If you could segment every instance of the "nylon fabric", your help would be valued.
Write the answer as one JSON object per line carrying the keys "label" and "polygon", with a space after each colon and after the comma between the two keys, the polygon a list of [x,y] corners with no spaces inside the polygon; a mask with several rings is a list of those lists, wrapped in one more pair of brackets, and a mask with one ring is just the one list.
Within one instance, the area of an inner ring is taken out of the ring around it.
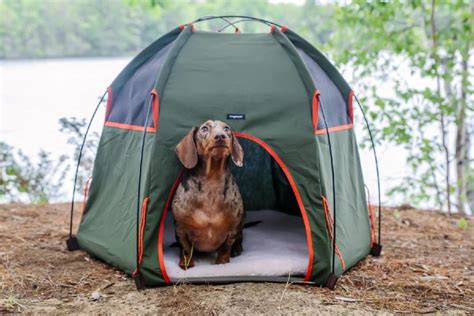
{"label": "nylon fabric", "polygon": [[[136,191],[138,179],[138,170],[142,137],[142,132],[131,131],[109,127],[104,127],[96,157],[93,176],[86,205],[77,236],[78,241],[81,248],[128,273],[135,269],[136,263],[136,247],[137,243],[136,236]],[[149,152],[151,148],[152,138],[148,137],[146,141],[145,151]],[[149,161],[145,158],[145,166],[149,165]],[[145,168],[144,173],[149,168]]]}
{"label": "nylon fabric", "polygon": [[[360,260],[368,255],[370,251],[370,226],[367,209],[367,203],[363,178],[360,163],[356,139],[353,130],[345,130],[331,133],[331,143],[333,147],[335,171],[337,206],[337,226],[336,241],[339,249],[344,258],[346,268],[352,266]],[[319,153],[321,164],[322,178],[326,180],[323,182],[323,193],[327,198],[329,207],[333,205],[332,186],[329,155],[328,154],[327,135],[317,135],[316,137],[321,145]],[[336,274],[340,275],[343,271],[339,260],[336,260]],[[330,209],[332,217],[334,217],[334,210]],[[326,246],[332,251],[332,244]]]}
{"label": "nylon fabric", "polygon": [[[138,169],[143,132],[108,126],[104,127],[97,154],[88,198],[77,236],[81,248],[128,273],[135,269],[137,248],[136,231],[137,199],[149,198],[142,226],[143,240],[139,242],[143,255],[140,270],[148,287],[166,284],[166,276],[160,265],[158,234],[165,210],[170,217],[172,213],[165,208],[166,201],[172,198],[171,189],[183,169],[173,149],[191,128],[209,119],[226,121],[241,136],[240,141],[245,151],[243,168],[230,166],[242,193],[245,209],[272,209],[299,217],[304,212],[309,231],[307,242],[313,246],[308,252],[309,272],[309,281],[323,286],[331,270],[332,248],[331,238],[327,228],[322,196],[327,197],[328,205],[332,206],[331,173],[326,135],[315,135],[312,117],[313,94],[316,88],[320,90],[329,125],[350,122],[347,104],[350,87],[325,57],[317,50],[290,30],[261,34],[212,33],[193,30],[187,26],[182,29],[177,28],[155,42],[133,59],[112,84],[113,95],[110,119],[124,120],[126,124],[144,124],[145,103],[141,99],[150,97],[150,90],[156,89],[160,104],[158,128],[154,133],[146,133],[141,190],[141,196],[137,197]],[[370,252],[370,228],[362,172],[354,130],[335,130],[331,132],[336,176],[337,220],[337,244],[347,270]],[[220,278],[205,278],[214,282],[236,279],[231,276]],[[337,259],[336,274],[342,274],[341,262]],[[259,276],[248,276],[247,280],[262,280]],[[294,194],[294,189],[298,193],[301,210]],[[264,147],[271,151],[278,163],[267,152]],[[267,280],[282,280],[287,278],[273,277]],[[287,180],[283,170],[294,180]],[[193,278],[193,282],[206,281]]]}

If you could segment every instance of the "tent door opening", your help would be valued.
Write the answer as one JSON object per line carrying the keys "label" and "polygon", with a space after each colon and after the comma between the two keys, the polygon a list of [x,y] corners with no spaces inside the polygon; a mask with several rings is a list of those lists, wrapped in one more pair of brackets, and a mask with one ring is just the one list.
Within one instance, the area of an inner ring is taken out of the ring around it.
{"label": "tent door opening", "polygon": [[216,253],[197,253],[193,254],[195,266],[185,271],[178,266],[180,251],[178,247],[171,247],[175,242],[174,222],[171,210],[168,210],[164,223],[163,246],[164,265],[168,276],[172,282],[187,280],[192,281],[205,281],[234,280],[242,280],[242,277],[250,277],[251,279],[285,281],[290,277],[295,280],[301,280],[305,277],[308,267],[308,249],[304,222],[294,193],[285,174],[277,162],[264,148],[254,141],[239,136],[239,141],[244,150],[244,166],[239,168],[230,163],[231,171],[239,187],[242,197],[246,214],[244,223],[259,223],[243,230],[243,251],[241,255],[231,259],[230,263],[219,265],[214,264]]}

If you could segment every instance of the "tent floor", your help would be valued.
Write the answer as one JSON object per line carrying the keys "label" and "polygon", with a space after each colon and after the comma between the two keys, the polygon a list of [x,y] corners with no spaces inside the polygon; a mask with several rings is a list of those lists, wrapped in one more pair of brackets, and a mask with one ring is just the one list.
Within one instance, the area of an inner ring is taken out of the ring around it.
{"label": "tent floor", "polygon": [[306,273],[308,262],[308,253],[304,225],[301,217],[292,216],[280,212],[267,210],[247,211],[245,222],[263,221],[257,225],[245,228],[243,232],[243,251],[241,255],[235,258],[231,258],[231,262],[227,264],[215,265],[216,253],[203,253],[195,254],[194,260],[195,266],[185,271],[178,266],[179,256],[179,248],[170,246],[175,240],[173,219],[171,215],[167,216],[165,225],[163,249],[164,253],[164,262],[168,276],[175,281],[189,278],[198,279],[202,278],[248,276],[288,277],[289,273],[293,277],[302,276]]}

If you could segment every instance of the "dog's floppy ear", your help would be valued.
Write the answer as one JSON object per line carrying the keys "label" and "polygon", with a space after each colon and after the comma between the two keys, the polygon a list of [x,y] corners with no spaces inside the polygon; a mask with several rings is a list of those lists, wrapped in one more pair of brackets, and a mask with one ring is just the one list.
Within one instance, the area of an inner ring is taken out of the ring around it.
{"label": "dog's floppy ear", "polygon": [[197,164],[198,160],[197,148],[194,140],[194,136],[197,129],[197,127],[193,127],[188,133],[178,144],[175,149],[175,151],[180,161],[184,166],[185,168],[190,169],[194,168]]}
{"label": "dog's floppy ear", "polygon": [[243,166],[244,152],[237,138],[233,134],[233,140],[231,156],[232,160],[236,166],[241,167]]}

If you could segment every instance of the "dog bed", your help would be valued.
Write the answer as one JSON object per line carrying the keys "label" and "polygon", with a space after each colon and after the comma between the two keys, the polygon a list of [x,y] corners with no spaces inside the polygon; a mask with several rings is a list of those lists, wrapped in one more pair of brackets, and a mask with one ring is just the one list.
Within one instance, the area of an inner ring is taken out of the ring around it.
{"label": "dog bed", "polygon": [[308,264],[308,253],[304,225],[301,217],[289,215],[281,212],[269,210],[261,210],[259,211],[247,211],[245,222],[262,221],[258,224],[244,229],[243,234],[243,251],[241,255],[231,259],[230,263],[218,265],[214,264],[216,253],[201,253],[193,255],[195,266],[185,271],[178,266],[180,251],[178,247],[170,247],[175,241],[173,218],[171,214],[167,216],[163,241],[164,262],[168,276],[175,281],[190,278],[199,278],[245,276],[271,276],[290,277],[305,276]]}

